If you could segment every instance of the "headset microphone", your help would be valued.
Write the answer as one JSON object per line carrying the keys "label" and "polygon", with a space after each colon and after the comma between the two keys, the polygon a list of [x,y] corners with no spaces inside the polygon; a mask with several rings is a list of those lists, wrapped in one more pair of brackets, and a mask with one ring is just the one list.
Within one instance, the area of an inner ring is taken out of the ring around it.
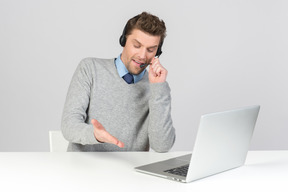
{"label": "headset microphone", "polygon": [[[140,67],[142,68],[146,66],[153,64],[151,63],[144,63],[146,64],[141,64]],[[156,55],[155,58],[160,58],[158,57],[162,54],[158,55]]]}

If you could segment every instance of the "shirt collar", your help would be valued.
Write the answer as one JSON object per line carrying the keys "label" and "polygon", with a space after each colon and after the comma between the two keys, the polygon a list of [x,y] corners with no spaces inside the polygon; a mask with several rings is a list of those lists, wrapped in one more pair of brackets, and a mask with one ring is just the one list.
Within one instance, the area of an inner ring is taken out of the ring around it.
{"label": "shirt collar", "polygon": [[[121,59],[121,54],[116,58],[115,63],[118,73],[121,78],[128,73],[129,73],[129,72],[124,64]],[[144,70],[139,74],[137,75],[133,75],[134,81],[134,83],[136,83],[142,79],[145,73],[146,69]]]}

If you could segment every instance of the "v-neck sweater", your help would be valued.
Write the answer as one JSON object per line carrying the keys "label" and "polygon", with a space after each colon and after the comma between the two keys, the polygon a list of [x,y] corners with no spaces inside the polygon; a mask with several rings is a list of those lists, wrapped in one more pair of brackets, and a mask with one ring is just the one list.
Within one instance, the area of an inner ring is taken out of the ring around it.
{"label": "v-neck sweater", "polygon": [[[72,78],[68,91],[62,117],[62,123],[61,127],[63,135],[69,142],[68,151],[147,151],[151,148],[158,152],[167,152],[173,146],[175,139],[175,131],[171,116],[171,97],[169,84],[167,82],[159,83],[150,83],[147,72],[143,77],[142,80],[134,84],[127,84],[119,75],[115,66],[114,59],[85,58],[79,64]],[[93,132],[93,126],[91,123],[92,118],[98,120],[109,133],[124,143],[125,147],[121,149],[115,145],[107,143],[99,143],[96,139]]]}

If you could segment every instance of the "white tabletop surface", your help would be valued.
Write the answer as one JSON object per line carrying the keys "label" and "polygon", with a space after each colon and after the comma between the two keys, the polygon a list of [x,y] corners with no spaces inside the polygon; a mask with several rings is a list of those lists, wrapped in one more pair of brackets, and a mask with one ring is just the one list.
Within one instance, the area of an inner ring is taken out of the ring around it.
{"label": "white tabletop surface", "polygon": [[138,192],[163,191],[167,192],[172,191],[176,192],[189,191],[227,191],[231,192],[240,191],[250,191],[261,192],[265,191],[288,192],[288,151],[250,151],[247,157],[245,166],[190,183],[186,184],[177,182],[140,173],[134,171],[134,167],[153,162],[189,153],[190,152],[172,152],[166,153],[144,152],[123,152],[101,153],[97,152],[93,153],[78,153],[20,152],[0,152],[0,171],[1,191],[35,191],[39,192],[48,191],[61,191],[65,192],[76,191],[80,192],[105,191],[129,191]]}

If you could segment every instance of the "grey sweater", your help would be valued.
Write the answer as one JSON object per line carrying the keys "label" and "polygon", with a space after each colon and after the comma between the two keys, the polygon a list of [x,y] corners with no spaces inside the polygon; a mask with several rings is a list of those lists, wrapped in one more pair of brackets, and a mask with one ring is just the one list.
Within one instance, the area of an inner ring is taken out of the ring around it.
{"label": "grey sweater", "polygon": [[[64,137],[69,141],[68,151],[148,151],[150,147],[157,152],[166,152],[173,146],[175,139],[175,130],[172,123],[171,114],[171,102],[170,89],[167,82],[150,84],[147,71],[142,80],[134,84],[128,84],[119,76],[113,59],[108,59],[86,58],[81,61],[74,74],[71,82],[69,88],[63,112],[61,129]],[[117,138],[125,144],[125,148],[120,148],[114,145],[106,143],[100,143],[95,139],[91,122],[92,118],[98,120],[110,134]]]}

